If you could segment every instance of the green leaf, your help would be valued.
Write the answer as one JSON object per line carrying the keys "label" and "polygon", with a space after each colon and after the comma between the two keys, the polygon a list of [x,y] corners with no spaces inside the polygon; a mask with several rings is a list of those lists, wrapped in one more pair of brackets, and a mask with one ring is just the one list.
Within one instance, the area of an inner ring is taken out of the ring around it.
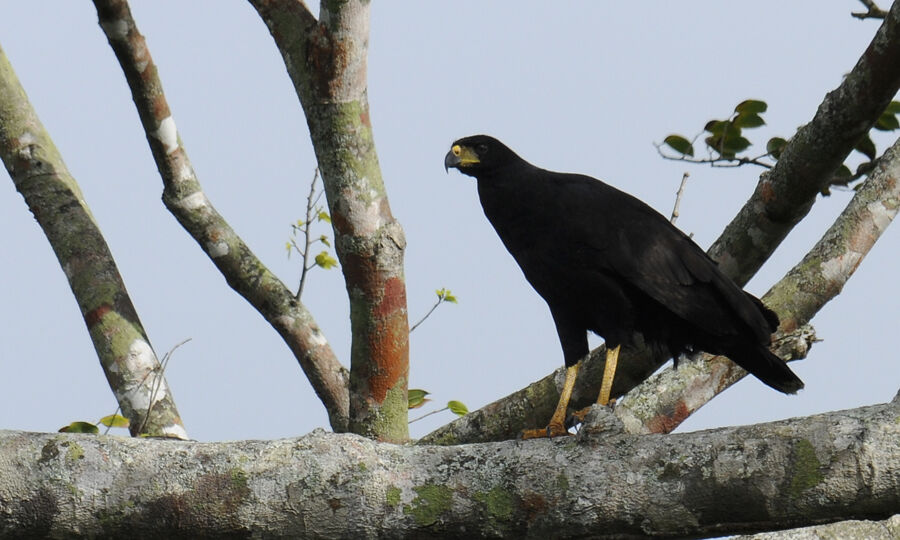
{"label": "green leaf", "polygon": [[296,223],[295,228],[299,228],[298,229],[303,227],[305,223],[302,219],[298,219]]}
{"label": "green leaf", "polygon": [[759,100],[744,100],[735,107],[735,112],[741,114],[753,114],[757,115],[761,113],[766,112],[767,108],[766,102]]}
{"label": "green leaf", "polygon": [[79,421],[75,421],[66,426],[63,427],[58,430],[59,432],[76,433],[81,433],[98,434],[99,430],[96,425],[88,422]]}
{"label": "green leaf", "polygon": [[98,423],[108,427],[120,427],[125,428],[129,427],[130,423],[128,419],[123,416],[118,414],[110,415],[101,418]]}
{"label": "green leaf", "polygon": [[287,241],[285,246],[286,248],[288,257],[290,257],[292,250],[292,243],[289,241]]}
{"label": "green leaf", "polygon": [[666,137],[663,142],[678,153],[688,156],[694,156],[694,150],[692,144],[685,138],[679,135],[672,134]]}
{"label": "green leaf", "polygon": [[319,237],[319,241],[325,245],[329,247],[331,247],[331,243],[326,235],[322,235]]}
{"label": "green leaf", "polygon": [[749,140],[740,136],[735,137],[730,137],[725,139],[723,149],[725,153],[730,153],[735,154],[748,148],[751,144]]}
{"label": "green leaf", "polygon": [[715,120],[711,120],[704,126],[704,130],[711,133],[715,135],[722,135],[731,124],[730,121]]}
{"label": "green leaf", "polygon": [[779,159],[787,142],[785,139],[778,137],[773,137],[767,142],[766,149],[769,154],[775,159]]}
{"label": "green leaf", "polygon": [[449,289],[442,288],[435,291],[439,299],[443,301],[454,303],[458,303],[456,298]]}
{"label": "green leaf", "polygon": [[315,264],[324,269],[329,269],[338,265],[337,260],[330,256],[327,251],[323,251],[319,254],[315,256]]}
{"label": "green leaf", "polygon": [[866,135],[858,141],[854,148],[856,150],[862,153],[867,156],[870,160],[874,160],[876,158],[877,152],[876,148],[870,137]]}
{"label": "green leaf", "polygon": [[885,112],[879,117],[874,126],[874,128],[883,131],[892,131],[900,128],[900,122],[896,116],[892,114]]}
{"label": "green leaf", "polygon": [[408,408],[411,409],[419,408],[420,407],[430,400],[424,397],[430,393],[421,389],[408,389]]}
{"label": "green leaf", "polygon": [[735,125],[742,128],[755,128],[766,124],[759,114],[751,113],[740,113],[734,120]]}
{"label": "green leaf", "polygon": [[328,223],[331,223],[331,219],[329,214],[325,211],[324,210],[320,210],[317,215],[317,218],[319,222],[324,221]]}
{"label": "green leaf", "polygon": [[451,410],[450,411],[459,416],[462,416],[468,413],[468,408],[461,402],[452,400],[447,403],[447,407]]}
{"label": "green leaf", "polygon": [[705,138],[704,141],[709,148],[719,153],[722,145],[722,137],[711,136]]}
{"label": "green leaf", "polygon": [[900,114],[900,101],[893,101],[886,107],[885,113],[889,114],[894,115]]}
{"label": "green leaf", "polygon": [[741,136],[741,127],[730,121],[713,120],[713,121],[708,122],[704,129],[712,134],[713,138],[720,139],[723,137],[727,139]]}
{"label": "green leaf", "polygon": [[749,147],[751,143],[746,138],[739,136],[731,136],[723,138],[721,137],[708,137],[704,140],[710,148],[718,153],[724,158],[733,159],[736,153],[740,152]]}

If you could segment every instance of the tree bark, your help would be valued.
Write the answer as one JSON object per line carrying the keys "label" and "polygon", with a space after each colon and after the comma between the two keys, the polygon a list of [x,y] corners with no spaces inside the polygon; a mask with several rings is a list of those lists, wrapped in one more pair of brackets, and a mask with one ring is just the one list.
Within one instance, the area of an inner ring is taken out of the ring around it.
{"label": "tree bark", "polygon": [[0,156],[15,185],[47,237],[61,265],[78,304],[105,375],[123,413],[129,419],[131,435],[165,436],[186,439],[187,435],[159,363],[106,242],[76,182],[67,169],[62,158],[31,105],[4,52],[0,48]]}
{"label": "tree bark", "polygon": [[745,536],[735,536],[732,540],[815,540],[854,539],[877,540],[895,540],[900,537],[900,514],[896,514],[887,520],[875,521],[851,520],[828,524],[773,532],[768,532]]}
{"label": "tree bark", "polygon": [[616,431],[585,431],[575,438],[487,443],[448,447],[392,445],[349,434],[327,434],[320,430],[296,439],[210,443],[126,439],[118,437],[0,431],[0,535],[9,536],[76,537],[107,536],[190,538],[234,536],[323,538],[376,537],[530,537],[534,538],[680,536],[723,535],[794,527],[851,519],[887,519],[900,508],[900,393],[891,403],[765,424],[670,435],[632,435]]}
{"label": "tree bark", "polygon": [[321,2],[319,20],[315,19],[303,3],[290,0],[251,0],[275,40],[304,110],[323,180],[335,237],[335,247],[342,269],[349,298],[352,337],[350,383],[350,431],[380,440],[400,442],[408,439],[407,404],[409,333],[403,263],[405,240],[402,229],[391,213],[376,154],[367,98],[366,73],[370,2],[361,0],[342,2]]}
{"label": "tree bark", "polygon": [[133,19],[127,2],[123,0],[95,0],[100,24],[123,70],[164,185],[163,202],[185,229],[197,242],[223,275],[230,286],[252,305],[275,329],[290,348],[328,413],[331,426],[337,432],[347,431],[349,412],[348,377],[346,369],[339,363],[325,337],[309,311],[273,273],[263,264],[216,210],[204,193],[179,136],[156,69],[148,48]]}

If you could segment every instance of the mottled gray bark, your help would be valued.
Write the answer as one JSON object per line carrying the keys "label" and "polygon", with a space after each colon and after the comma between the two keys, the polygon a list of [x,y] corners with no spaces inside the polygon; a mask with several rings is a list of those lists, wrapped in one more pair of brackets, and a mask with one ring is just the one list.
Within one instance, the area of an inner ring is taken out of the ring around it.
{"label": "mottled gray bark", "polygon": [[0,48],[0,156],[13,182],[44,232],[60,263],[75,297],[108,382],[125,417],[129,419],[131,433],[188,438],[159,363],[106,242],[76,182],[30,103],[4,52]]}
{"label": "mottled gray bark", "polygon": [[851,520],[828,524],[781,531],[760,533],[752,535],[734,537],[732,540],[848,540],[854,539],[863,540],[897,540],[900,536],[900,514],[897,514],[888,519],[879,521]]}
{"label": "mottled gray bark", "polygon": [[56,537],[112,536],[183,538],[234,536],[326,538],[423,537],[613,537],[718,535],[779,529],[850,519],[887,519],[900,508],[900,393],[891,403],[760,425],[669,435],[633,435],[615,431],[586,430],[576,438],[497,442],[447,447],[392,445],[349,434],[328,434],[320,431],[295,439],[210,443],[127,439],[118,437],[0,432],[0,535]]}

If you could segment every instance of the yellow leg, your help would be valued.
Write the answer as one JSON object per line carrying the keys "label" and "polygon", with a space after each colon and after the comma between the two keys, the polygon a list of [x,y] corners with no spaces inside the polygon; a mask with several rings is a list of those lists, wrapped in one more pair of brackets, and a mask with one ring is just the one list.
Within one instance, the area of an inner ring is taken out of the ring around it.
{"label": "yellow leg", "polygon": [[535,429],[523,430],[522,435],[522,439],[560,436],[569,434],[565,426],[566,413],[577,376],[578,370],[580,364],[576,364],[567,368],[564,385],[556,408],[547,427],[543,429]]}
{"label": "yellow leg", "polygon": [[[602,406],[606,406],[609,404],[612,384],[617,365],[618,357],[620,346],[615,347],[617,348],[611,350],[607,349],[607,354],[603,378],[601,384],[601,389],[598,398],[597,403]],[[576,423],[584,423],[586,417],[592,407],[587,407],[573,413],[573,417]]]}
{"label": "yellow leg", "polygon": [[620,345],[611,350],[607,349],[605,368],[601,385],[600,394],[599,392],[597,403],[603,406],[608,405],[609,401],[614,377],[617,365]]}

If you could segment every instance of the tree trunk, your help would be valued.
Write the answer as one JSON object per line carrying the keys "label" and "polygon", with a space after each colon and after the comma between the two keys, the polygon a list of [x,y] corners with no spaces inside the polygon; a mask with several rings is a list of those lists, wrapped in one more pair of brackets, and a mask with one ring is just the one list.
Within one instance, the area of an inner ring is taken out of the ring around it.
{"label": "tree trunk", "polygon": [[366,92],[366,67],[369,30],[369,1],[321,2],[319,21],[315,19],[302,3],[286,0],[250,0],[268,27],[282,55],[306,116],[324,185],[335,236],[335,246],[341,265],[349,298],[352,337],[350,383],[350,431],[380,440],[399,442],[408,439],[407,409],[408,359],[409,355],[407,307],[403,265],[405,240],[402,229],[391,213],[376,154]]}

